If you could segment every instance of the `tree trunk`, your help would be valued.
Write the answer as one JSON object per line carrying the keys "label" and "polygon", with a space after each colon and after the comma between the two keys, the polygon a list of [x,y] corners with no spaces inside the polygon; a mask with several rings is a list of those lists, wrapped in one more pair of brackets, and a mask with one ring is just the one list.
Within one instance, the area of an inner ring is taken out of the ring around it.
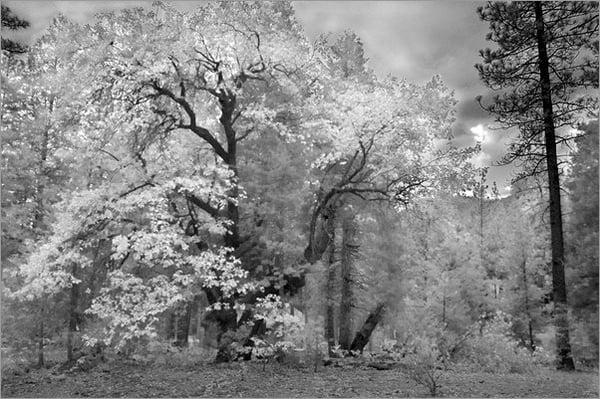
{"label": "tree trunk", "polygon": [[362,327],[360,331],[358,331],[353,340],[350,349],[352,351],[360,351],[361,353],[369,341],[370,337],[372,333],[383,316],[385,304],[383,303],[379,303],[374,310],[370,313]]}
{"label": "tree trunk", "polygon": [[[254,341],[251,339],[254,337],[259,337],[265,334],[266,330],[266,324],[263,319],[259,319],[254,322],[252,329],[244,341],[243,344],[244,347],[251,348],[255,346]],[[251,350],[249,352],[242,354],[241,358],[246,361],[251,360],[252,356]]]}
{"label": "tree trunk", "polygon": [[175,335],[175,346],[182,348],[188,346],[189,338],[189,332],[192,310],[192,303],[185,303],[182,313],[178,315],[177,319]]}
{"label": "tree trunk", "polygon": [[524,300],[525,312],[528,319],[528,324],[529,344],[530,350],[533,352],[535,349],[535,347],[532,329],[532,320],[529,303],[528,290],[528,284],[526,264],[526,259],[524,259],[522,263],[522,273],[524,289]]}
{"label": "tree trunk", "polygon": [[165,333],[166,339],[170,342],[174,342],[175,338],[176,322],[176,318],[175,311],[171,311],[168,316],[166,322],[166,329]]}
{"label": "tree trunk", "polygon": [[567,302],[564,266],[564,248],[560,193],[559,171],[557,161],[555,129],[553,115],[549,69],[549,65],[544,28],[542,5],[539,1],[534,3],[536,22],[536,33],[539,58],[540,80],[544,118],[544,125],[546,156],[548,174],[550,209],[553,291],[554,309],[554,321],[556,328],[556,335],[558,362],[558,369],[574,370],[574,365],[569,336],[569,326],[567,310]]}
{"label": "tree trunk", "polygon": [[[71,287],[70,293],[69,314],[68,329],[67,334],[67,360],[70,361],[74,360],[73,351],[73,337],[77,329],[78,319],[78,315],[77,311],[79,298],[79,283],[73,283]],[[76,264],[73,264],[72,269],[72,276],[77,279],[78,272],[78,268]]]}
{"label": "tree trunk", "polygon": [[[233,202],[228,202],[227,207],[227,218],[231,221],[231,225],[228,226],[228,231],[225,236],[225,246],[232,248],[236,250],[240,247],[239,226],[239,209],[237,204]],[[238,199],[239,194],[239,190],[236,184],[231,193],[232,198]],[[230,167],[235,168],[235,165]]]}
{"label": "tree trunk", "polygon": [[236,105],[236,99],[234,95],[224,95],[219,100],[222,113],[219,120],[225,133],[227,144],[227,159],[225,160],[229,168],[233,173],[232,181],[233,185],[230,195],[233,200],[228,202],[227,207],[227,217],[231,223],[225,236],[225,245],[237,250],[240,245],[239,228],[239,210],[238,206],[239,192],[238,182],[239,175],[237,165],[237,143],[236,132],[233,127],[233,115]]}
{"label": "tree trunk", "polygon": [[309,228],[309,242],[304,252],[304,257],[306,261],[312,264],[321,258],[327,249],[328,243],[327,221],[329,217],[325,210],[325,215],[322,215],[315,213],[311,216],[311,220]]}
{"label": "tree trunk", "polygon": [[327,270],[326,293],[326,301],[325,334],[325,338],[327,342],[329,355],[331,356],[333,348],[335,344],[334,305],[334,300],[333,296],[334,292],[335,274],[335,269],[334,265],[335,261],[335,211],[332,211],[327,221],[329,237],[329,243],[327,260],[326,265]]}
{"label": "tree trunk", "polygon": [[196,315],[197,319],[196,328],[196,336],[199,342],[199,347],[204,347],[205,345],[206,331],[204,325],[204,319],[206,312],[206,308],[208,305],[208,300],[205,293],[201,292],[197,298],[197,304]]}
{"label": "tree trunk", "polygon": [[228,362],[232,360],[230,350],[230,346],[233,341],[233,338],[227,335],[227,339],[224,339],[226,332],[233,330],[237,327],[237,315],[235,311],[231,309],[226,310],[214,311],[209,313],[207,320],[216,322],[218,327],[217,339],[218,345],[218,351],[215,360],[217,363],[222,362]]}
{"label": "tree trunk", "polygon": [[38,351],[38,367],[40,368],[44,366],[44,323],[43,319],[44,315],[44,310],[42,306],[41,315],[41,316],[39,324],[39,330]]}
{"label": "tree trunk", "polygon": [[341,256],[341,281],[342,285],[341,290],[340,310],[339,319],[339,342],[341,349],[349,350],[351,345],[352,339],[351,335],[352,325],[351,313],[353,301],[352,282],[352,277],[353,263],[358,247],[356,236],[357,229],[354,215],[344,217]]}

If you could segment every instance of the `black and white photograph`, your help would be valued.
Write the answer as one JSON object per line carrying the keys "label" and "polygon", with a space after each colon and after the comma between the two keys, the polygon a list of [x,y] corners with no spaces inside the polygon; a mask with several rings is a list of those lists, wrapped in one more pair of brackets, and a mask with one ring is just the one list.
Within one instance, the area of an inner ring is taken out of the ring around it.
{"label": "black and white photograph", "polygon": [[500,1],[78,0],[2,0],[0,73],[1,207],[0,361],[1,398],[220,398],[442,397],[455,398],[597,398],[599,394],[599,1]]}

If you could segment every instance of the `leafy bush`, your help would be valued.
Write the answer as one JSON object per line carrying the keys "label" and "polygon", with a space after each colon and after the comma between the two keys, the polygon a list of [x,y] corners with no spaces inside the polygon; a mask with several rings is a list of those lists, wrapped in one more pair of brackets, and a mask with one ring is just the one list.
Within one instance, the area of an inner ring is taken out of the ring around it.
{"label": "leafy bush", "polygon": [[296,315],[292,315],[290,311],[290,305],[282,302],[280,296],[269,294],[264,298],[260,298],[257,302],[255,309],[255,319],[264,321],[266,328],[266,333],[261,337],[253,337],[251,338],[254,343],[252,350],[252,358],[263,360],[265,363],[272,359],[282,359],[284,355],[300,347],[302,343],[302,334],[304,327],[304,322]]}
{"label": "leafy bush", "polygon": [[27,364],[29,363],[27,358],[18,352],[15,351],[8,348],[3,347],[1,351],[1,373],[3,376],[18,375],[22,374],[28,370]]}
{"label": "leafy bush", "polygon": [[144,364],[151,364],[164,365],[168,367],[186,367],[198,365],[198,364],[212,361],[216,354],[216,350],[212,349],[206,349],[201,347],[195,346],[180,348],[173,346],[171,342],[155,340],[157,341],[151,341],[146,345],[137,349],[135,353],[131,356],[132,360]]}
{"label": "leafy bush", "polygon": [[473,371],[481,371],[495,373],[528,373],[551,361],[551,356],[540,347],[533,353],[525,347],[521,346],[518,340],[511,333],[511,321],[509,315],[499,312],[488,322],[481,321],[479,331],[469,336],[462,347],[457,359]]}

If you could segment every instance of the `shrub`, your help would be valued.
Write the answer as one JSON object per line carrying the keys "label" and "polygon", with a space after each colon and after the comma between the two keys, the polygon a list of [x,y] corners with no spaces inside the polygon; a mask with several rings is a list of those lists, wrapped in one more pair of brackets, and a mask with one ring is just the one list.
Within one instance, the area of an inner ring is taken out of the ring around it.
{"label": "shrub", "polygon": [[18,375],[22,374],[28,370],[28,359],[23,355],[8,348],[3,347],[1,351],[1,373],[3,376]]}
{"label": "shrub", "polygon": [[[255,320],[263,320],[267,331],[260,337],[251,337],[254,345],[251,349],[253,359],[258,359],[263,362],[263,366],[272,359],[283,360],[287,353],[291,353],[295,350],[301,348],[303,341],[303,335],[304,323],[302,319],[296,315],[292,315],[290,309],[290,305],[282,302],[280,297],[275,295],[270,294],[263,298],[259,298],[255,307]],[[238,351],[248,350],[248,348],[237,348]]]}
{"label": "shrub", "polygon": [[412,345],[412,353],[407,354],[403,361],[405,365],[406,374],[417,383],[427,388],[432,396],[436,396],[441,386],[440,382],[442,375],[442,367],[443,369],[442,356],[436,343],[433,339],[425,337],[414,338]]}
{"label": "shrub", "polygon": [[216,350],[212,349],[206,349],[201,347],[195,346],[180,348],[173,346],[171,342],[155,340],[150,342],[146,345],[137,349],[131,356],[132,360],[144,364],[151,364],[164,365],[170,367],[186,367],[195,366],[201,363],[211,362],[216,355]]}
{"label": "shrub", "polygon": [[511,321],[508,315],[499,312],[489,321],[485,323],[481,322],[479,331],[469,336],[462,347],[457,359],[473,371],[481,371],[495,373],[528,373],[548,362],[548,354],[540,347],[533,353],[521,345],[511,332]]}

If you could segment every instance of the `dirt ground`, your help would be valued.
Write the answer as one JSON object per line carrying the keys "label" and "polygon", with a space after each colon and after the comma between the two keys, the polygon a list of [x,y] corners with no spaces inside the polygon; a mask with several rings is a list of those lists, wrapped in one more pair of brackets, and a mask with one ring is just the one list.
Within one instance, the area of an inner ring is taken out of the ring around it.
{"label": "dirt ground", "polygon": [[[1,397],[359,397],[419,397],[430,396],[428,389],[417,384],[399,370],[378,370],[370,368],[351,368],[325,367],[318,371],[270,365],[263,370],[261,365],[252,363],[220,365],[199,365],[192,367],[143,366],[119,363],[106,363],[87,372],[59,373],[48,370],[35,370],[19,375],[2,375]],[[598,372],[562,372],[551,370],[543,370],[530,375],[444,372],[441,378],[442,388],[437,396],[454,397],[598,397]]]}

